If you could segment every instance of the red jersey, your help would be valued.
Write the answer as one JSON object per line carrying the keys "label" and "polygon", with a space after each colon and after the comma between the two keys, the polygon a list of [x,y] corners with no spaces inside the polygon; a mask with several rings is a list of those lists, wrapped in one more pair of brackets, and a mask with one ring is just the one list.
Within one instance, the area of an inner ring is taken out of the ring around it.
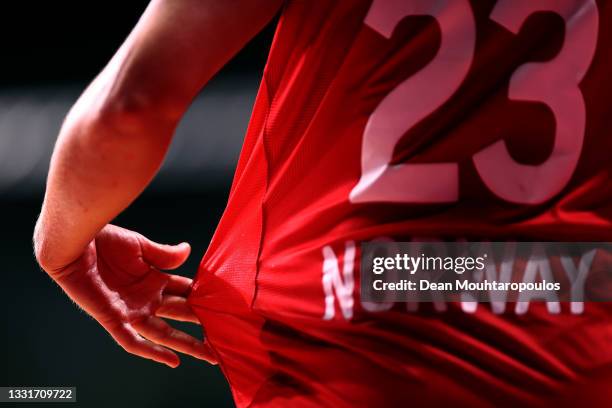
{"label": "red jersey", "polygon": [[611,127],[612,3],[592,0],[377,0],[287,1],[279,22],[233,182],[227,208],[200,267],[190,300],[201,321],[239,406],[425,406],[451,402],[473,405],[510,403],[597,402],[612,399],[612,308],[606,303],[536,304],[395,304],[363,302],[359,296],[359,243],[383,238],[404,241],[431,237],[445,240],[612,241]]}

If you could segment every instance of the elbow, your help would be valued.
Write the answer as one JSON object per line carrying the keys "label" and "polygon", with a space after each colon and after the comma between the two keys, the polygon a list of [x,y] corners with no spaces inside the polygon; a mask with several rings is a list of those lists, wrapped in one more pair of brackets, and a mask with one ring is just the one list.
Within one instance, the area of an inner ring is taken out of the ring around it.
{"label": "elbow", "polygon": [[115,129],[121,131],[121,133],[137,133],[145,131],[155,133],[154,130],[173,129],[179,119],[170,114],[164,108],[150,97],[130,93],[117,95],[107,99],[101,103],[99,108],[93,112],[93,118],[97,124],[106,128]]}
{"label": "elbow", "polygon": [[150,97],[127,92],[105,92],[101,95],[93,90],[88,89],[74,105],[67,116],[61,131],[76,131],[84,137],[97,139],[94,141],[101,144],[118,139],[139,139],[143,138],[154,139],[158,142],[160,138],[170,138],[180,117],[157,103]]}

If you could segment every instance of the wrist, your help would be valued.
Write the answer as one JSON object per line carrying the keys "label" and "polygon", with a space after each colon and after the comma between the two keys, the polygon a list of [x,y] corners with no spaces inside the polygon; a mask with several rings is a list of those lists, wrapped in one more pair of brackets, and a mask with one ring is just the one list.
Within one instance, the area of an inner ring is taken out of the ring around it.
{"label": "wrist", "polygon": [[71,254],[66,252],[68,246],[60,242],[61,238],[51,232],[46,228],[44,216],[40,215],[34,230],[33,240],[34,254],[39,266],[55,280],[61,276],[70,264],[78,258],[80,254]]}

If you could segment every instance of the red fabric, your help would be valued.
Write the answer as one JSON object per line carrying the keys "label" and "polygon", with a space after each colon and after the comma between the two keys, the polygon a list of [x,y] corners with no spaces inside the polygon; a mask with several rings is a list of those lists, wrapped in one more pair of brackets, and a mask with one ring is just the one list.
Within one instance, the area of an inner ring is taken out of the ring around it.
{"label": "red fabric", "polygon": [[598,1],[599,29],[596,53],[580,86],[586,106],[586,130],[578,165],[563,190],[539,205],[513,203],[495,196],[481,180],[471,157],[478,151],[503,137],[514,160],[529,164],[542,163],[551,152],[556,123],[550,109],[543,103],[509,100],[509,78],[522,64],[554,58],[564,42],[563,20],[549,12],[532,15],[516,35],[490,18],[495,1],[472,1],[471,8],[476,24],[476,49],[467,75],[451,98],[402,136],[393,153],[395,163],[457,162],[459,170],[459,200],[451,203],[351,203],[348,196],[360,178],[362,139],[368,118],[387,94],[430,62],[440,45],[440,31],[430,17],[403,18],[388,40],[363,23],[372,1],[289,1],[283,12],[265,71],[225,212],[203,261],[190,300],[202,322],[239,406],[432,406],[452,401],[474,406],[493,402],[534,404],[576,401],[599,403],[612,398],[612,309],[609,304],[586,303],[584,313],[572,314],[565,303],[560,314],[550,314],[543,303],[531,303],[528,313],[518,316],[510,303],[502,314],[494,314],[489,304],[480,304],[475,313],[466,313],[455,303],[438,312],[431,303],[409,312],[403,303],[381,312],[367,311],[359,300],[358,272],[355,281],[353,315],[345,318],[336,301],[334,318],[324,321],[325,297],[322,285],[323,247],[330,246],[342,266],[347,241],[363,242],[384,236],[399,240],[426,237],[475,240],[612,241],[611,121],[612,9],[610,2]]}

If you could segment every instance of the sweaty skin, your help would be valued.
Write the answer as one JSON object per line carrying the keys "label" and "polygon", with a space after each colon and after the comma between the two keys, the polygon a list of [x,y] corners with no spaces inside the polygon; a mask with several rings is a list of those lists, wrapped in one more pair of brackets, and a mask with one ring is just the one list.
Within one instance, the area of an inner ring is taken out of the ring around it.
{"label": "sweaty skin", "polygon": [[70,111],[62,127],[52,156],[44,202],[34,233],[35,255],[40,265],[80,307],[97,320],[127,352],[175,367],[180,363],[174,350],[213,362],[214,358],[204,343],[169,326],[161,317],[197,323],[197,319],[185,303],[191,287],[191,279],[161,272],[179,267],[189,256],[190,248],[187,242],[174,246],[157,244],[137,233],[108,224],[141,193],[159,169],[179,120],[193,99],[210,78],[271,19],[280,8],[281,1],[240,0],[234,1],[192,0],[153,0],[132,32],[105,68],[89,86]]}

